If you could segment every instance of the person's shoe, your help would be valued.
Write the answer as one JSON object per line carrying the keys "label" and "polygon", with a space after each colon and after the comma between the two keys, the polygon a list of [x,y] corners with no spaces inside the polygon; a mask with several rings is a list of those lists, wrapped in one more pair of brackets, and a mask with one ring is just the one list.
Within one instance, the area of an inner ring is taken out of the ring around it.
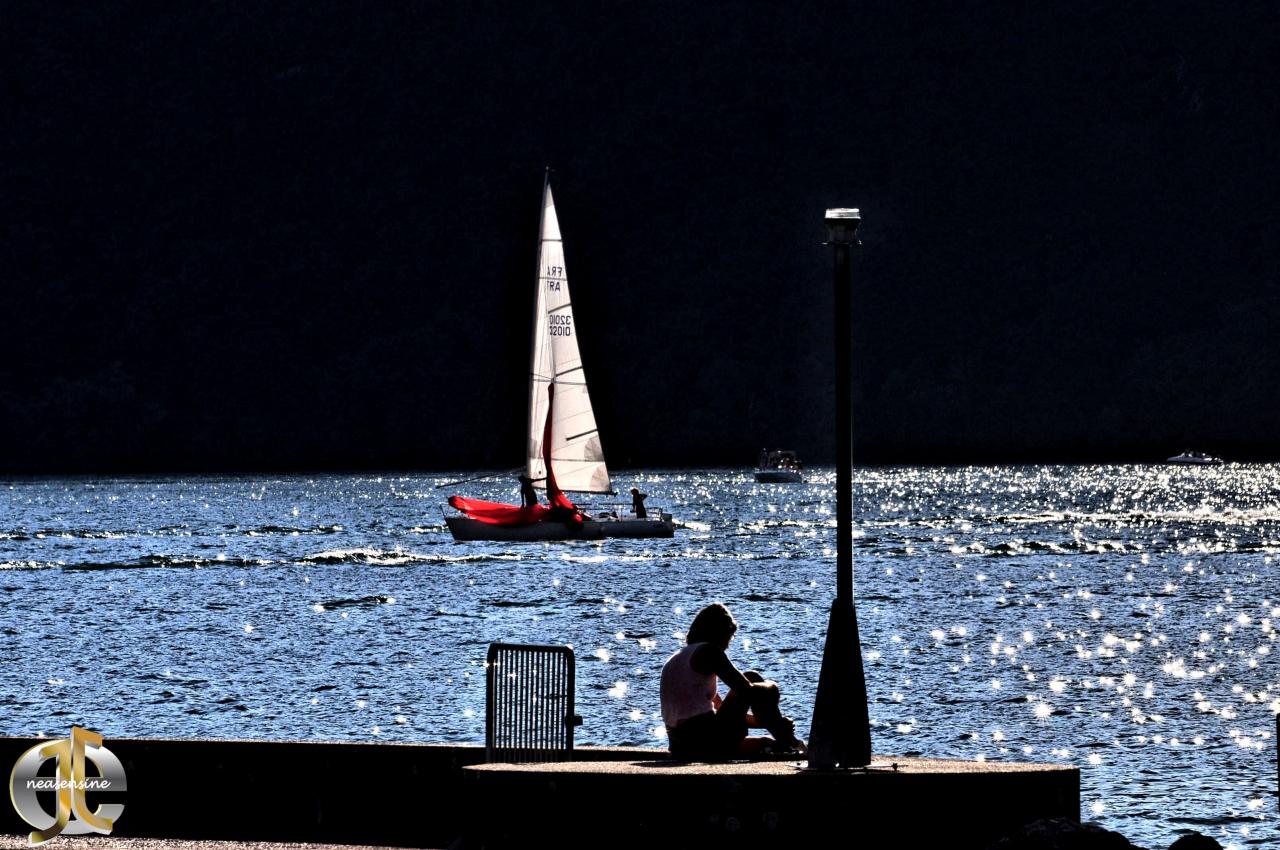
{"label": "person's shoe", "polygon": [[807,745],[803,740],[798,738],[793,735],[789,740],[781,740],[777,742],[775,751],[779,753],[790,753],[803,754],[807,752]]}

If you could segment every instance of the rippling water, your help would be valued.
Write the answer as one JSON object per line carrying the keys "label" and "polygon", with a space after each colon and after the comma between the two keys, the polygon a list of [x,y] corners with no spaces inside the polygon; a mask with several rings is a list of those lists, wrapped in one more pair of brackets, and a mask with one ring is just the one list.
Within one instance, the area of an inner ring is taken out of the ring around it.
{"label": "rippling water", "polygon": [[[436,475],[17,480],[0,484],[0,581],[6,603],[0,622],[0,733],[62,735],[75,723],[111,736],[189,736],[483,742],[485,650],[490,641],[571,644],[578,656],[579,743],[662,745],[656,678],[697,608],[714,599],[728,604],[742,625],[730,655],[783,683],[785,708],[807,729],[828,610],[834,591],[834,497],[831,470],[815,471],[811,485],[758,485],[740,470],[698,470],[628,477],[687,526],[673,540],[554,544],[454,544],[439,510],[448,492],[511,500],[516,488],[506,481],[436,491]],[[1065,762],[1082,769],[1084,815],[1145,845],[1163,848],[1182,830],[1196,829],[1241,846],[1275,841],[1275,714],[1280,708],[1275,647],[1280,619],[1280,466],[1229,466],[1214,468],[1147,466],[857,469],[854,480],[857,601],[877,754]]]}

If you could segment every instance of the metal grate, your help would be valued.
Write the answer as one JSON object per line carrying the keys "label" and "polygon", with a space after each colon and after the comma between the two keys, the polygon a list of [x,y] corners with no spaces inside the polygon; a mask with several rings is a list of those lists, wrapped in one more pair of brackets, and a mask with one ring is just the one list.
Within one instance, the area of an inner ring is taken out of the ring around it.
{"label": "metal grate", "polygon": [[566,647],[534,646],[495,643],[490,645],[487,658],[486,718],[486,761],[511,763],[562,761],[572,759],[574,728],[583,721],[574,712],[575,674],[573,651]]}

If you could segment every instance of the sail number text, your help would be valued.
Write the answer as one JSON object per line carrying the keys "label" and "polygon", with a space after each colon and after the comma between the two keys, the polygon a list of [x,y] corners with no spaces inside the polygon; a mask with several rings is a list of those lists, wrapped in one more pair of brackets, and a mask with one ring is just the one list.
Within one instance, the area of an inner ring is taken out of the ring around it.
{"label": "sail number text", "polygon": [[558,314],[553,314],[548,317],[549,321],[549,331],[551,336],[572,336],[572,317],[568,315]]}

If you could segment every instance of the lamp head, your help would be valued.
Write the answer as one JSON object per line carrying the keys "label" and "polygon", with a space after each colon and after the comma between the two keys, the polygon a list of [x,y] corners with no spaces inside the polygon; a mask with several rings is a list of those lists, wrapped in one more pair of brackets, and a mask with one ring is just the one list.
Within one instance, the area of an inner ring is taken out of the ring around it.
{"label": "lamp head", "polygon": [[855,208],[833,208],[826,211],[824,219],[829,232],[831,243],[838,244],[854,245],[858,244],[856,233],[861,221],[859,210]]}

